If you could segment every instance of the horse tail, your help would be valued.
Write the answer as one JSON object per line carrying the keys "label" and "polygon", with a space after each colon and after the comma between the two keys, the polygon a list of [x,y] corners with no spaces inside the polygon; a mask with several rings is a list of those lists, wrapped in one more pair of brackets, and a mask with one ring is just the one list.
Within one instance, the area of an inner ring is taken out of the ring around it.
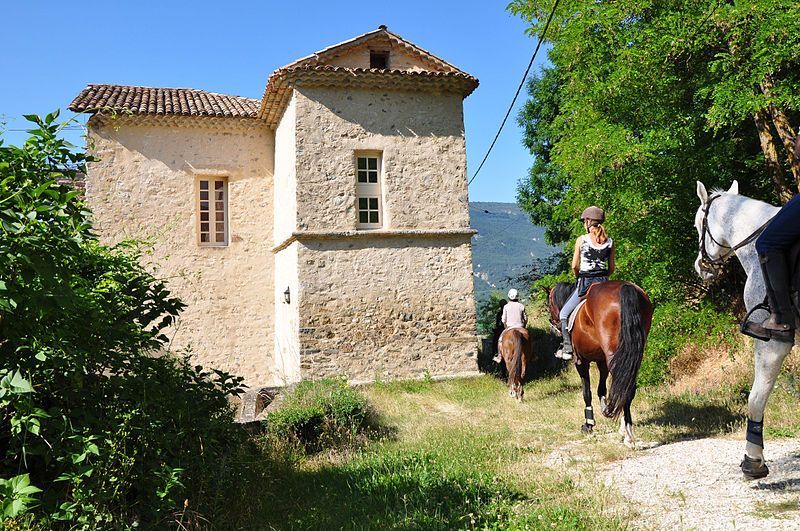
{"label": "horse tail", "polygon": [[509,384],[515,383],[523,377],[522,373],[523,349],[523,338],[522,334],[515,330],[511,335],[511,339],[513,342],[513,351],[508,380]]}
{"label": "horse tail", "polygon": [[646,338],[645,327],[642,316],[646,301],[637,288],[631,284],[625,283],[620,289],[620,326],[618,347],[612,356],[609,363],[609,370],[612,376],[612,380],[607,401],[607,406],[602,413],[607,417],[616,418],[627,404],[631,403],[636,392],[637,376],[642,361]]}

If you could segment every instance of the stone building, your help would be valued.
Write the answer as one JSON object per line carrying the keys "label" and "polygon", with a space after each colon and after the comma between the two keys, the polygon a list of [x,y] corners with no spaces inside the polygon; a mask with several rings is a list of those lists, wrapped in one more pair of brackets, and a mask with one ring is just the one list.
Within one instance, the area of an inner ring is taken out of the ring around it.
{"label": "stone building", "polygon": [[72,111],[91,113],[87,147],[98,160],[87,167],[86,194],[102,239],[108,243],[135,238],[152,243],[151,264],[188,305],[172,332],[173,348],[188,347],[197,362],[244,376],[250,386],[272,385],[342,373],[352,381],[470,374],[476,372],[476,342],[466,168],[463,99],[477,87],[478,80],[383,27],[306,57],[272,72],[261,100],[188,89],[91,84],[69,105]]}

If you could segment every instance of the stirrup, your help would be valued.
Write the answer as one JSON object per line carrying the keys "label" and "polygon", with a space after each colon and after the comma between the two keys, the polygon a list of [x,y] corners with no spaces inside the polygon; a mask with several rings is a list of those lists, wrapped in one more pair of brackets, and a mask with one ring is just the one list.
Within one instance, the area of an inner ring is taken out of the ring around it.
{"label": "stirrup", "polygon": [[770,341],[772,338],[770,331],[762,327],[761,324],[750,320],[751,315],[758,310],[764,310],[770,312],[771,310],[768,304],[768,299],[765,297],[764,301],[750,309],[745,316],[740,324],[740,332],[745,335],[764,341]]}
{"label": "stirrup", "polygon": [[741,322],[739,328],[741,333],[755,339],[767,342],[772,339],[770,332],[758,323],[746,319]]}

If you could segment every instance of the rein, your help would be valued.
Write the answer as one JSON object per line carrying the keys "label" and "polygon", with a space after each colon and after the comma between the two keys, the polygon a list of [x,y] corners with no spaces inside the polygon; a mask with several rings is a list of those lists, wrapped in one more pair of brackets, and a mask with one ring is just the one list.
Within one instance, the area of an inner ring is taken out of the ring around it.
{"label": "rein", "polygon": [[[716,195],[710,198],[706,204],[703,211],[704,213],[701,230],[700,252],[701,256],[700,263],[701,267],[716,275],[721,272],[724,262],[737,250],[753,242],[764,230],[771,222],[772,218],[769,219],[762,225],[742,241],[732,247],[721,243],[713,237],[708,226],[708,220],[710,208],[713,201],[722,196]],[[724,254],[716,258],[711,257],[706,248],[706,235],[718,246],[727,250]]]}

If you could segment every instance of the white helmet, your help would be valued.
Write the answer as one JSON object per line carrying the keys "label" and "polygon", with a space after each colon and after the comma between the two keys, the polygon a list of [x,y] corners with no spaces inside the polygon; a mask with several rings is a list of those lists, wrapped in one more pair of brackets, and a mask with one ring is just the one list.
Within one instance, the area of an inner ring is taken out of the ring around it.
{"label": "white helmet", "polygon": [[513,301],[516,301],[518,297],[518,291],[515,289],[513,288],[509,290],[508,294],[508,298]]}

